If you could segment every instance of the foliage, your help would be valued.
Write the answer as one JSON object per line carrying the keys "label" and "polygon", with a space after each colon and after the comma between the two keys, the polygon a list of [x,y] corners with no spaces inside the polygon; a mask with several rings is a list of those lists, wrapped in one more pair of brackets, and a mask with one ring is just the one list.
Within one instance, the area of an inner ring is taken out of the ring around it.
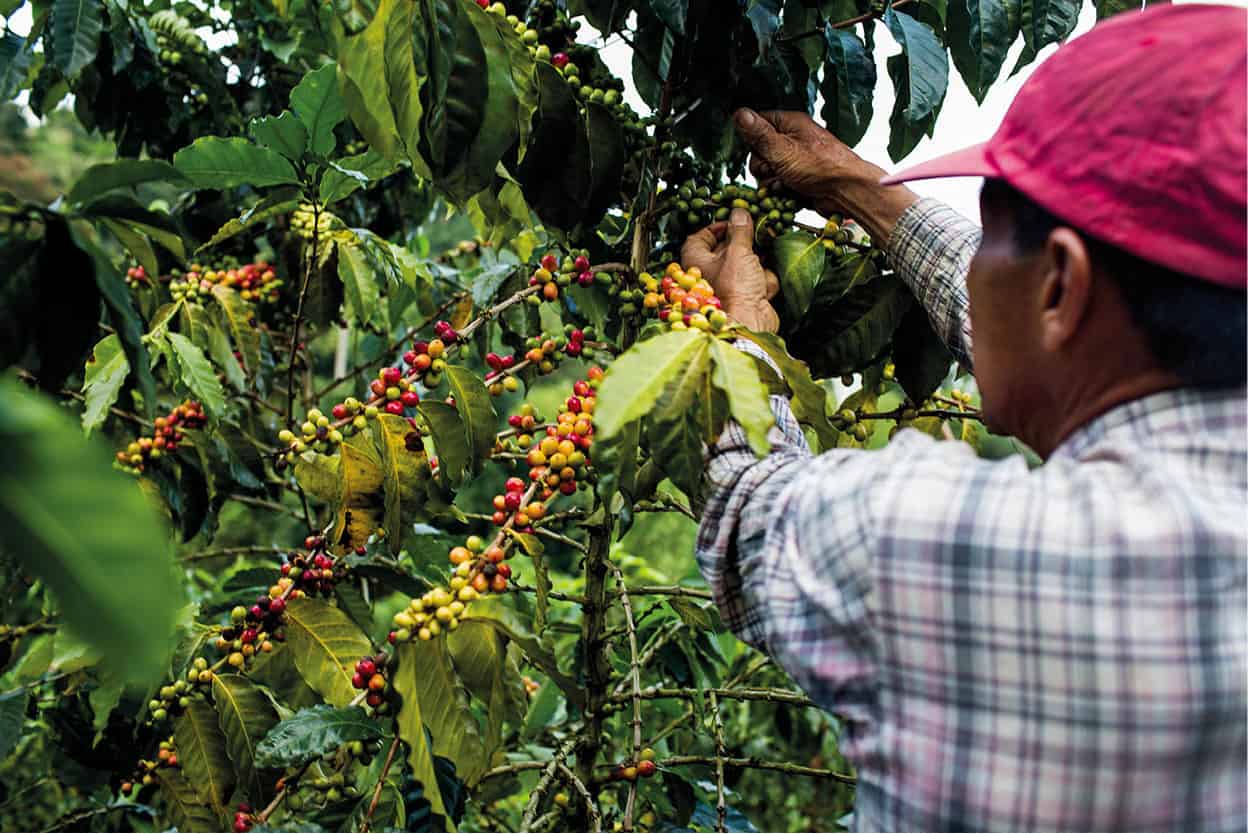
{"label": "foliage", "polygon": [[[878,448],[906,426],[1001,457],[1021,450],[986,433],[929,323],[858,226],[846,217],[803,223],[800,200],[738,182],[746,153],[728,118],[736,107],[814,109],[851,145],[875,117],[875,31],[885,25],[902,50],[887,62],[895,96],[889,152],[904,157],[937,122],[952,65],[981,100],[1019,36],[1025,61],[1071,32],[1078,0],[901,0],[889,7],[862,2],[658,0],[486,3],[446,0],[137,5],[119,0],[57,0],[29,4],[31,31],[0,39],[0,86],[7,100],[1,151],[53,175],[5,181],[0,203],[0,355],[4,473],[0,493],[0,827],[109,830],[330,829],[803,829],[845,826],[853,803],[853,771],[837,750],[842,724],[813,706],[775,666],[725,632],[690,555],[703,448],[733,418],[758,454],[767,451],[768,393],[785,393],[816,448]],[[781,280],[781,336],[750,333],[728,322],[703,277],[672,262],[685,233],[738,205],[752,211],[759,251]],[[588,28],[629,39],[639,114],[591,42]],[[770,363],[734,349],[737,338],[754,342]]]}

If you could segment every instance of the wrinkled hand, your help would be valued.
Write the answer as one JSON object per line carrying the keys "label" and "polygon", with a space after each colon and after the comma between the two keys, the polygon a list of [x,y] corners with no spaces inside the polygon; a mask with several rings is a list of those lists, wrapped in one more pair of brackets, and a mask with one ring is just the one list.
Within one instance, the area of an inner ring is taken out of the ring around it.
{"label": "wrinkled hand", "polygon": [[836,213],[848,215],[864,226],[878,245],[886,244],[901,214],[919,198],[905,186],[880,186],[879,181],[887,174],[883,169],[865,160],[803,112],[769,111],[760,114],[743,108],[734,117],[738,132],[751,149],[750,170],[759,182],[771,189],[782,187],[811,201],[818,212],[826,216]]}
{"label": "wrinkled hand", "polygon": [[682,248],[682,265],[686,268],[697,266],[716,292],[726,314],[749,329],[762,332],[776,332],[779,325],[778,314],[770,302],[780,288],[775,274],[764,269],[753,247],[754,228],[750,214],[743,209],[734,209],[728,221],[717,222],[691,235]]}

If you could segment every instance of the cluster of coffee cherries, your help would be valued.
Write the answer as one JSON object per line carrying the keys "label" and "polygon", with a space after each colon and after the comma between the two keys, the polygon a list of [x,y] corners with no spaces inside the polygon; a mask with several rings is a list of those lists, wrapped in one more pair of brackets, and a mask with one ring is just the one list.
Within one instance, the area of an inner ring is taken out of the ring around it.
{"label": "cluster of coffee cherries", "polygon": [[152,722],[162,722],[170,716],[179,714],[197,700],[205,700],[207,687],[211,682],[214,673],[205,657],[195,657],[184,677],[163,686],[157,691],[156,696],[148,702],[149,716]]}
{"label": "cluster of coffee cherries", "polygon": [[[586,253],[566,256],[562,261],[553,253],[547,253],[542,258],[539,266],[530,278],[529,286],[541,286],[541,295],[530,296],[532,303],[538,303],[542,300],[553,301],[560,297],[560,287],[570,286],[574,281],[581,286],[586,287],[593,285],[597,279]],[[610,275],[605,274],[604,283],[610,283]]]}
{"label": "cluster of coffee cherries", "polygon": [[[473,563],[484,544],[479,537],[469,537],[470,543],[475,539],[479,550],[473,551],[467,547],[453,547],[452,551],[460,560],[447,588],[438,586],[418,598],[412,598],[405,609],[394,615],[392,622],[394,628],[388,635],[389,642],[394,644],[415,639],[428,641],[446,631],[456,630],[468,604],[497,585],[496,591],[506,590],[506,580],[510,575],[510,566],[501,562],[505,555],[500,555],[498,562],[492,564],[488,577],[484,565],[473,574]],[[494,546],[501,553],[502,549]]]}
{"label": "cluster of coffee cherries", "polygon": [[287,448],[282,459],[292,464],[296,456],[310,449],[327,454],[348,436],[367,427],[367,421],[383,412],[398,416],[407,416],[412,429],[405,439],[408,451],[422,451],[424,447],[415,419],[410,413],[421,401],[417,383],[430,390],[440,385],[446,366],[445,356],[449,347],[459,340],[459,334],[449,322],[439,321],[433,326],[437,337],[431,341],[415,340],[411,349],[403,354],[404,369],[398,366],[383,367],[370,385],[370,397],[366,403],[352,396],[332,407],[330,416],[317,409],[310,409],[299,428],[300,436],[288,429],[279,432],[278,439]]}
{"label": "cluster of coffee cherries", "polygon": [[193,263],[187,271],[173,270],[170,275],[169,289],[173,299],[190,298],[210,294],[214,286],[223,286],[236,290],[244,301],[272,303],[278,301],[283,283],[277,276],[271,265],[261,260],[235,267],[231,266],[212,267]]}
{"label": "cluster of coffee cherries", "polygon": [[172,409],[166,416],[155,418],[152,437],[141,437],[116,454],[117,463],[129,471],[140,473],[154,460],[177,451],[178,445],[184,438],[183,429],[197,429],[204,426],[206,418],[199,401],[188,400]]}
{"label": "cluster of coffee cherries", "polygon": [[351,682],[354,688],[366,692],[365,703],[378,714],[385,714],[388,710],[386,695],[390,687],[384,673],[388,658],[384,653],[373,656],[366,656],[356,662]]}
{"label": "cluster of coffee cherries", "polygon": [[490,351],[485,358],[487,364],[491,369],[485,378],[488,392],[493,396],[500,396],[505,392],[513,392],[519,390],[519,382],[509,371],[516,366],[516,358],[514,354],[502,355]]}
{"label": "cluster of coffee cherries", "polygon": [[730,184],[714,189],[707,185],[688,180],[665,194],[667,198],[659,207],[660,214],[670,213],[681,229],[692,230],[729,217],[732,208],[742,208],[749,212],[756,225],[756,239],[776,238],[792,225],[800,208],[798,201],[792,198],[772,194],[764,187],[756,188],[742,184]]}
{"label": "cluster of coffee cherries", "polygon": [[137,770],[131,779],[121,782],[120,789],[123,795],[129,795],[134,789],[136,782],[144,786],[154,784],[158,777],[158,770],[163,769],[176,769],[180,767],[174,737],[171,735],[159,743],[156,759],[140,759]]}
{"label": "cluster of coffee cherries", "polygon": [[124,277],[125,283],[130,287],[141,286],[150,286],[151,280],[142,264],[127,269]]}
{"label": "cluster of coffee cherries", "polygon": [[244,802],[239,804],[233,818],[232,829],[237,834],[243,834],[251,830],[256,821],[252,808],[249,804]]}
{"label": "cluster of coffee cherries", "polygon": [[700,269],[694,266],[685,271],[679,263],[671,262],[664,271],[662,277],[657,279],[649,273],[641,273],[639,280],[645,293],[641,302],[646,311],[653,313],[673,330],[695,329],[712,332],[718,332],[728,325],[728,318],[721,308],[721,303],[709,283],[702,276]]}
{"label": "cluster of coffee cherries", "polygon": [[545,427],[545,435],[536,447],[532,432],[538,431],[534,409],[526,403],[511,424],[527,438],[530,485],[518,477],[509,477],[502,492],[494,497],[492,522],[501,528],[488,544],[480,535],[469,535],[462,546],[451,547],[448,558],[454,568],[448,587],[436,587],[409,602],[406,608],[394,615],[388,641],[395,644],[415,639],[430,640],[457,627],[467,606],[482,594],[505,592],[513,571],[507,562],[512,548],[508,533],[533,534],[533,526],[547,515],[547,503],[559,494],[570,495],[578,489],[578,479],[586,475],[589,462],[585,454],[592,442],[595,393],[604,375],[600,368],[590,367],[587,379],[574,383],[573,394],[561,406],[557,424]]}
{"label": "cluster of coffee cherries", "polygon": [[[530,446],[525,459],[530,468],[529,479],[541,485],[539,494],[542,500],[548,500],[557,491],[564,495],[571,495],[583,482],[590,462],[586,454],[592,445],[593,425],[593,413],[596,402],[596,388],[601,384],[602,372],[600,368],[590,367],[587,379],[575,382],[573,395],[561,405],[556,424],[545,428],[545,435],[540,438],[524,434],[517,435],[517,444]],[[497,510],[493,521],[499,523]]]}
{"label": "cluster of coffee cherries", "polygon": [[653,776],[658,770],[655,760],[655,751],[651,748],[641,749],[637,762],[626,762],[616,766],[612,771],[611,778],[622,781],[634,781],[639,777],[647,778]]}
{"label": "cluster of coffee cherries", "polygon": [[290,220],[290,228],[299,237],[310,242],[314,237],[323,242],[334,230],[344,228],[342,221],[333,214],[322,209],[318,213],[311,204],[303,203],[292,214]]}
{"label": "cluster of coffee cherries", "polygon": [[280,780],[278,784],[288,787],[285,802],[287,809],[296,812],[301,811],[310,804],[317,808],[340,802],[345,798],[353,798],[360,795],[360,789],[356,786],[354,777],[346,765],[350,759],[358,759],[367,765],[381,742],[352,741],[345,744],[336,752],[321,760],[343,763],[343,768],[321,776],[286,781]]}

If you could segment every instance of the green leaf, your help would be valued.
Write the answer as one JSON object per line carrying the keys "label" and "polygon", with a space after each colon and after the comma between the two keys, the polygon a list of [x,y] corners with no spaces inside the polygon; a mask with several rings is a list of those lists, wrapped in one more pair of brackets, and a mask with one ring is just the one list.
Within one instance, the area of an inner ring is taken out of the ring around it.
{"label": "green leaf", "polygon": [[836,447],[837,434],[827,417],[827,394],[825,389],[813,380],[808,366],[790,355],[783,341],[776,334],[748,332],[740,329],[736,335],[750,340],[763,349],[780,370],[781,376],[792,393],[790,405],[795,416],[802,425],[809,426],[814,430],[821,446],[824,450]]}
{"label": "green leaf", "polygon": [[290,105],[306,129],[310,148],[316,154],[327,156],[333,152],[336,144],[333,130],[346,116],[346,106],[338,88],[336,63],[328,63],[318,69],[307,73],[291,93]]}
{"label": "green leaf", "polygon": [[899,278],[880,278],[852,290],[827,309],[812,308],[812,313],[802,327],[794,331],[789,338],[790,349],[808,361],[815,375],[822,378],[837,376],[858,371],[878,358],[889,342],[912,302],[912,295]]}
{"label": "green leaf", "polygon": [[50,63],[57,68],[66,79],[72,79],[88,64],[95,59],[103,26],[103,7],[100,0],[53,0],[48,35],[44,41]]}
{"label": "green leaf", "polygon": [[279,153],[286,158],[295,163],[299,162],[308,146],[308,131],[298,117],[287,109],[277,116],[254,119],[248,126],[253,138],[262,145]]}
{"label": "green leaf", "polygon": [[[345,108],[355,126],[368,142],[372,150],[387,159],[397,159],[404,150],[391,108],[387,68],[392,56],[386,45],[386,35],[393,16],[407,22],[410,34],[411,9],[416,5],[395,0],[381,0],[372,19],[362,32],[340,39],[338,50],[339,69]],[[406,90],[409,99],[419,109],[419,98],[410,56],[410,36],[406,47],[408,54],[405,69],[414,84]],[[325,193],[322,189],[322,199],[328,204]],[[402,65],[396,60],[396,68]]]}
{"label": "green leaf", "polygon": [[319,190],[321,201],[327,206],[346,197],[366,184],[380,179],[393,173],[398,167],[395,162],[370,149],[365,153],[341,159],[331,163],[331,168],[324,173]]}
{"label": "green leaf", "polygon": [[214,369],[202,350],[188,338],[177,332],[169,332],[168,337],[169,343],[177,357],[181,380],[197,399],[201,401],[206,412],[217,419],[224,417],[226,408],[225,393]]}
{"label": "green leaf", "polygon": [[776,239],[773,244],[773,250],[776,261],[776,272],[789,316],[799,321],[810,306],[815,287],[822,276],[825,259],[825,251],[822,240],[807,232],[791,231]]}
{"label": "green leaf", "polygon": [[[500,748],[503,737],[503,726],[506,721],[518,726],[524,719],[528,700],[521,675],[515,663],[508,657],[506,640],[498,631],[486,624],[478,622],[466,622],[446,637],[447,646],[456,674],[472,694],[486,706],[487,725],[484,742],[487,757]],[[473,786],[473,780],[468,779],[469,787]]]}
{"label": "green leaf", "polygon": [[291,213],[299,207],[301,200],[290,198],[288,189],[281,192],[270,195],[240,217],[229,220],[217,230],[209,241],[198,247],[197,252],[214,247],[256,225],[277,216]]}
{"label": "green leaf", "polygon": [[726,394],[733,419],[743,427],[752,449],[761,457],[771,449],[766,435],[775,423],[773,414],[770,408],[767,389],[761,381],[755,363],[748,356],[722,340],[712,339],[710,347],[714,370],[711,378],[714,385]]}
{"label": "green leaf", "polygon": [[108,218],[101,218],[100,222],[105,226],[130,254],[146,271],[148,275],[159,275],[159,267],[155,253],[150,242],[143,234],[124,222]]}
{"label": "green leaf", "polygon": [[278,716],[269,699],[257,686],[241,675],[231,674],[215,674],[212,681],[212,692],[220,729],[225,739],[227,753],[237,772],[238,784],[244,795],[256,802],[265,802],[272,792],[272,782],[261,777],[256,764],[256,747],[278,721]]}
{"label": "green leaf", "polygon": [[290,162],[277,152],[238,137],[224,138],[210,136],[199,138],[192,144],[174,153],[174,164],[190,181],[195,188],[224,190],[242,185],[263,186],[298,184],[298,178]]}
{"label": "green leaf", "polygon": [[415,693],[398,690],[405,700],[413,695],[419,700],[422,719],[432,738],[432,753],[452,761],[461,777],[471,785],[486,768],[487,763],[479,729],[469,709],[467,696],[453,667],[446,640],[415,641],[400,662],[414,662],[418,671]]}
{"label": "green leaf", "polygon": [[1077,23],[1081,0],[1021,0],[1021,16],[1020,25],[1025,45],[1010,74],[1015,75],[1025,66],[1031,63],[1042,49],[1049,44],[1062,42],[1072,33]]}
{"label": "green leaf", "polygon": [[82,420],[84,432],[88,435],[105,421],[110,407],[115,403],[129,371],[129,363],[115,333],[107,336],[96,345],[84,371],[84,409]]}
{"label": "green leaf", "polygon": [[379,313],[384,312],[376,272],[361,247],[350,245],[339,245],[338,250],[338,273],[354,318],[362,324],[375,323]]}
{"label": "green leaf", "polygon": [[685,23],[689,9],[689,0],[649,0],[650,8],[665,26],[682,37],[685,33]]}
{"label": "green leaf", "polygon": [[998,78],[1015,33],[1012,28],[1010,5],[1019,0],[950,0],[947,16],[947,33],[953,62],[977,102],[981,105],[990,87]]}
{"label": "green leaf", "polygon": [[0,761],[3,761],[16,746],[23,734],[28,694],[25,689],[19,689],[0,696]]}
{"label": "green leaf", "polygon": [[208,347],[208,353],[217,366],[221,368],[229,384],[237,391],[241,392],[247,390],[247,380],[242,367],[234,354],[234,350],[227,335],[221,327],[214,324],[206,327],[206,335]]}
{"label": "green leaf", "polygon": [[369,640],[344,612],[321,600],[302,598],[289,601],[286,609],[288,645],[300,674],[311,688],[318,692],[332,705],[341,707],[351,702],[357,692],[351,684],[355,664],[361,657],[372,653]]}
{"label": "green leaf", "polygon": [[370,718],[361,706],[335,708],[323,703],[300,710],[292,717],[282,721],[273,726],[256,746],[255,764],[262,768],[277,768],[294,767],[332,752],[350,741],[372,741],[384,735],[384,728],[377,720]]}
{"label": "green leaf", "polygon": [[472,464],[473,454],[463,422],[456,408],[446,403],[434,400],[427,400],[420,403],[417,408],[428,424],[437,455],[439,477],[452,487],[461,485]]}
{"label": "green leaf", "polygon": [[397,724],[400,738],[408,745],[408,763],[414,779],[424,787],[425,797],[430,803],[434,813],[446,816],[447,811],[441,792],[436,787],[438,783],[431,751],[425,731],[424,720],[419,696],[420,678],[423,673],[418,664],[415,644],[408,642],[399,647],[396,655],[398,667],[393,676],[393,687],[403,700],[397,715]]}
{"label": "green leaf", "polygon": [[10,100],[22,90],[26,83],[33,57],[33,52],[26,39],[20,36],[9,27],[0,39],[0,100]]}
{"label": "green leaf", "polygon": [[219,725],[216,711],[205,702],[193,702],[174,722],[174,734],[180,765],[188,780],[199,788],[219,818],[225,815],[227,802],[235,784],[235,776],[227,750],[226,738]]}
{"label": "green leaf", "polygon": [[571,703],[578,705],[582,702],[582,691],[576,680],[559,669],[554,653],[534,634],[528,624],[511,608],[504,605],[496,598],[478,599],[464,613],[460,620],[462,628],[471,622],[483,624],[493,628],[521,649],[530,661],[559,686]]}
{"label": "green leaf", "polygon": [[780,16],[783,0],[748,0],[746,15],[755,32],[760,58],[765,58],[780,27]]}
{"label": "green leaf", "polygon": [[921,305],[915,304],[904,315],[895,333],[892,353],[896,378],[910,400],[917,404],[921,403],[934,393],[946,376],[954,361],[953,357],[931,325],[926,312]]}
{"label": "green leaf", "polygon": [[630,423],[640,418],[651,410],[665,387],[681,370],[695,354],[707,347],[706,340],[710,338],[700,331],[686,330],[669,332],[636,344],[614,361],[609,367],[597,400],[595,427],[598,438],[610,439]]}
{"label": "green leaf", "polygon": [[911,153],[924,136],[932,136],[939,109],[917,122],[912,121],[905,116],[910,98],[907,77],[908,61],[904,55],[896,55],[887,59],[887,69],[895,89],[894,107],[890,115],[890,131],[888,147],[889,156],[895,163]]}
{"label": "green leaf", "polygon": [[410,517],[423,501],[425,479],[429,476],[427,455],[421,450],[412,451],[407,448],[406,438],[415,431],[404,417],[383,413],[378,415],[374,424],[374,435],[381,454],[385,513],[383,523],[385,529],[392,532],[388,539],[393,553],[398,553],[403,542],[400,532],[405,529],[403,522],[405,517]]}
{"label": "green leaf", "polygon": [[1116,14],[1129,11],[1140,11],[1146,4],[1141,0],[1095,0],[1096,13],[1098,22]]}
{"label": "green leaf", "polygon": [[224,829],[218,814],[214,814],[213,811],[179,769],[162,768],[159,772],[160,791],[164,801],[164,806],[179,831],[204,832],[220,831]]}
{"label": "green leaf", "polygon": [[905,60],[906,98],[903,114],[906,121],[912,124],[921,122],[934,113],[944,98],[948,84],[948,56],[945,49],[931,28],[904,12],[897,11],[890,5],[886,10],[884,19],[891,33],[901,48]]}
{"label": "green leaf", "polygon": [[138,185],[155,182],[167,182],[177,185],[189,185],[187,178],[171,164],[162,160],[119,159],[112,162],[97,164],[86,169],[77,179],[66,197],[67,201],[77,204],[86,204],[114,190],[132,188]]}
{"label": "green leaf", "polygon": [[212,297],[221,308],[221,314],[230,330],[230,336],[235,348],[242,357],[242,366],[253,376],[260,372],[261,361],[260,348],[260,330],[257,330],[252,307],[231,287],[223,286],[219,284],[212,287]]}
{"label": "green leaf", "polygon": [[445,376],[463,424],[464,435],[473,454],[471,471],[476,472],[492,451],[498,417],[487,389],[479,376],[470,370],[459,366],[450,365],[446,368]]}
{"label": "green leaf", "polygon": [[132,477],[111,468],[112,450],[99,441],[85,440],[75,421],[49,401],[17,384],[9,384],[0,390],[0,543],[32,574],[45,580],[59,601],[62,616],[128,680],[145,681],[162,670],[171,645],[174,617],[183,597],[173,567],[166,529]]}
{"label": "green leaf", "polygon": [[825,28],[824,35],[827,46],[826,61],[821,89],[824,99],[822,114],[827,128],[849,146],[856,145],[864,136],[872,117],[874,94],[877,78],[875,62],[863,43],[854,32],[843,29]]}

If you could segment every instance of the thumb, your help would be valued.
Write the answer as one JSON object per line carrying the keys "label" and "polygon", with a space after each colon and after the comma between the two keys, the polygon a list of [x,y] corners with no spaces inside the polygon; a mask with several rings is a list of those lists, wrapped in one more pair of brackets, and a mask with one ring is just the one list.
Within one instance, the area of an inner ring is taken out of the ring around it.
{"label": "thumb", "polygon": [[746,143],[755,151],[767,156],[781,138],[772,124],[749,108],[742,108],[735,113],[734,120],[738,132]]}
{"label": "thumb", "polygon": [[754,231],[752,218],[746,210],[741,208],[733,208],[728,223],[727,238],[730,249],[742,250],[747,253],[753,254]]}

